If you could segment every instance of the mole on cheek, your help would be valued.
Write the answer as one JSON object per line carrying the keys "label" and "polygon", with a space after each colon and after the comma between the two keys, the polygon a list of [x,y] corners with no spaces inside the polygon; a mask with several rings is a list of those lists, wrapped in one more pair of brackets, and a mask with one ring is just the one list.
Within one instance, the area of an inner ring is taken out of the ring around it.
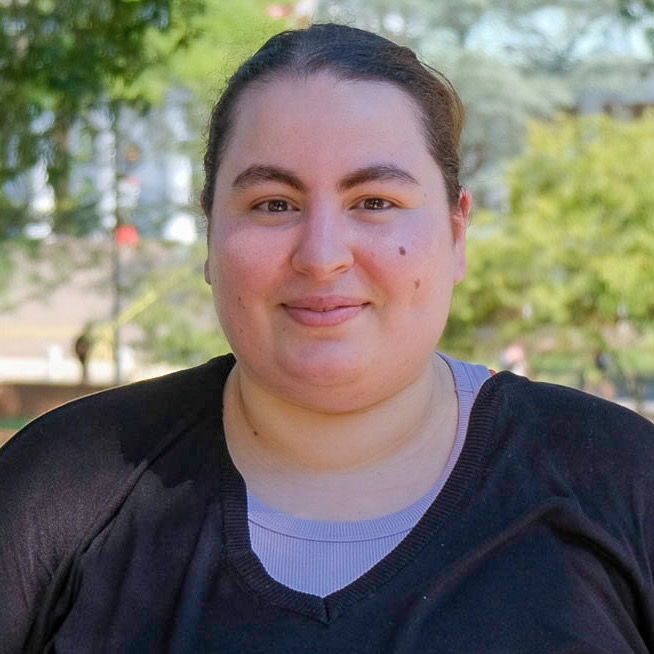
{"label": "mole on cheek", "polygon": [[415,279],[414,281],[414,285],[416,290],[420,287],[421,281],[420,279]]}
{"label": "mole on cheek", "polygon": [[406,250],[404,246],[400,246],[399,249],[399,254],[403,256],[406,255]]}

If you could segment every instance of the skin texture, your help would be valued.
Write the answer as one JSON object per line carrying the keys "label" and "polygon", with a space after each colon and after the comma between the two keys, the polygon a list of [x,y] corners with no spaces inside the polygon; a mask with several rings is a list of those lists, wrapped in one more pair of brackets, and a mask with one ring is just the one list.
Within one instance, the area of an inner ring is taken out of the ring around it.
{"label": "skin texture", "polygon": [[[216,183],[204,276],[211,285],[219,318],[239,362],[226,392],[226,424],[230,449],[250,488],[279,507],[301,512],[280,488],[281,477],[305,488],[304,501],[310,505],[311,486],[321,498],[333,480],[334,491],[361,483],[363,470],[373,473],[392,465],[406,481],[408,469],[422,481],[403,494],[387,476],[383,487],[394,494],[399,508],[430,487],[449,453],[456,424],[456,399],[448,369],[432,352],[445,326],[453,288],[465,272],[465,229],[470,200],[465,192],[453,211],[448,205],[442,175],[426,148],[415,105],[404,92],[385,82],[344,81],[323,73],[306,79],[279,79],[253,85],[244,92]],[[355,516],[379,514],[390,507],[369,507],[354,511]],[[425,458],[425,475],[415,465]],[[308,514],[325,517],[320,507]]]}
{"label": "skin texture", "polygon": [[[261,383],[299,403],[333,403],[336,411],[347,396],[355,402],[375,401],[414,380],[422,373],[446,323],[453,285],[462,278],[465,268],[463,219],[457,222],[453,236],[441,173],[425,147],[413,104],[405,94],[387,83],[338,81],[326,74],[304,80],[279,80],[249,89],[242,98],[238,118],[217,177],[210,232],[207,271],[221,323],[241,365]],[[355,183],[350,189],[338,186],[362,168],[391,165],[413,177],[416,183],[401,178]],[[256,165],[288,172],[289,180],[266,179],[264,174],[242,175]],[[371,371],[379,378],[376,389],[372,389]],[[303,190],[291,186],[291,180],[303,184]],[[318,308],[335,309],[318,314]]]}

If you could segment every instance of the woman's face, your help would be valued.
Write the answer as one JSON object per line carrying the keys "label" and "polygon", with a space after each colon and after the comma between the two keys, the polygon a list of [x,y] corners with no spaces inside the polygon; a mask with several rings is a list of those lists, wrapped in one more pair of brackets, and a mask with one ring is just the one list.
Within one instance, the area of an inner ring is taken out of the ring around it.
{"label": "woman's face", "polygon": [[470,197],[464,194],[455,213],[449,210],[441,171],[427,151],[416,107],[406,94],[388,82],[342,81],[326,73],[303,79],[281,79],[251,86],[243,93],[216,181],[205,270],[222,326],[245,375],[266,389],[293,402],[332,411],[357,409],[390,396],[424,374],[445,325],[454,284],[461,280],[465,269],[465,230]]}

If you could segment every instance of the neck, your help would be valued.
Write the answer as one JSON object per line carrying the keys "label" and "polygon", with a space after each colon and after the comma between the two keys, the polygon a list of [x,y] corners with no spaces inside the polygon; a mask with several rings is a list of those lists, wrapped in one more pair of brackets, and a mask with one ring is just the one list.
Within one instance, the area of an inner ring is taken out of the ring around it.
{"label": "neck", "polygon": [[230,376],[225,393],[225,430],[230,453],[246,481],[249,490],[265,502],[298,515],[308,514],[312,517],[324,517],[327,505],[329,515],[340,498],[352,507],[353,494],[359,498],[352,509],[357,517],[369,517],[401,509],[427,492],[435,482],[446,463],[454,441],[458,413],[453,381],[447,364],[436,355],[411,384],[373,405],[341,413],[325,412],[295,404],[254,383],[238,364]]}

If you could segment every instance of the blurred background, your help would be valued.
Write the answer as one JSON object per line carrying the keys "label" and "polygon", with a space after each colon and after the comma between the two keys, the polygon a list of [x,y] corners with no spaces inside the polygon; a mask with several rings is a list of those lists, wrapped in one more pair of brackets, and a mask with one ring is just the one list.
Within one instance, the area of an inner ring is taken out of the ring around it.
{"label": "blurred background", "polygon": [[186,0],[0,0],[0,442],[38,413],[81,394],[192,365],[227,351],[202,274],[205,228],[199,207],[205,122],[226,78],[240,61],[278,30],[329,20],[372,29],[417,49],[423,60],[450,77],[466,104],[467,122],[463,145],[464,181],[474,194],[475,208],[469,235],[469,274],[456,291],[450,323],[440,348],[451,354],[541,379],[571,385],[616,400],[654,418],[654,21],[653,0]]}

